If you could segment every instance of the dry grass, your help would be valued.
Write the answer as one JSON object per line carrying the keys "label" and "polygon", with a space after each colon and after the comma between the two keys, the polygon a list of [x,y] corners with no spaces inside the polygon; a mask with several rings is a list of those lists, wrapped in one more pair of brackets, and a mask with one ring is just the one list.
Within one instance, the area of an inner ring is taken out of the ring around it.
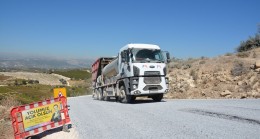
{"label": "dry grass", "polygon": [[240,52],[236,54],[236,56],[241,58],[245,58],[249,57],[250,53],[248,52]]}
{"label": "dry grass", "polygon": [[0,101],[0,135],[1,139],[8,139],[13,138],[13,130],[11,124],[11,122],[10,111],[12,107],[20,105],[20,104],[15,98],[15,97],[10,96],[6,96],[5,98]]}
{"label": "dry grass", "polygon": [[0,81],[6,80],[10,78],[9,76],[0,75]]}

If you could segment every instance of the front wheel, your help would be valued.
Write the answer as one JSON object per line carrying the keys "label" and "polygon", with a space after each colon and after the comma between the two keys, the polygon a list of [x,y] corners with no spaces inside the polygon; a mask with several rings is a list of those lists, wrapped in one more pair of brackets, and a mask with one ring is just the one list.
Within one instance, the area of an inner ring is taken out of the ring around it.
{"label": "front wheel", "polygon": [[162,100],[163,96],[163,94],[158,94],[154,96],[152,96],[153,101],[158,102],[160,102]]}
{"label": "front wheel", "polygon": [[131,103],[131,96],[126,94],[125,87],[123,86],[120,87],[120,92],[119,101],[123,103]]}

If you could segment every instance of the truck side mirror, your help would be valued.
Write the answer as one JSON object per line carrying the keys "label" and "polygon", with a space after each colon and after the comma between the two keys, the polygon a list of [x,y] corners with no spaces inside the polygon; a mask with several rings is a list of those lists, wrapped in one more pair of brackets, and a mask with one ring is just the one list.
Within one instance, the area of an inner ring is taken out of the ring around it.
{"label": "truck side mirror", "polygon": [[122,62],[129,62],[129,60],[128,51],[126,50],[122,51],[121,54]]}
{"label": "truck side mirror", "polygon": [[166,60],[163,62],[168,63],[170,62],[170,55],[168,51],[163,51],[163,55],[165,59]]}
{"label": "truck side mirror", "polygon": [[126,60],[126,59],[124,51],[122,51],[121,54],[121,58],[122,60],[120,61],[125,62]]}
{"label": "truck side mirror", "polygon": [[169,52],[166,52],[167,63],[171,62],[170,61],[170,56]]}
{"label": "truck side mirror", "polygon": [[128,50],[125,50],[125,58],[127,63],[130,61],[129,52]]}

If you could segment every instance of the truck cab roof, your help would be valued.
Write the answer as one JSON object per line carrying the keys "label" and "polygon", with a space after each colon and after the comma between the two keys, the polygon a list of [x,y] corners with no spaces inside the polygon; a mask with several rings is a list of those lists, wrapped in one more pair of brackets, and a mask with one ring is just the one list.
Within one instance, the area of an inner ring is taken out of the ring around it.
{"label": "truck cab roof", "polygon": [[120,51],[120,52],[124,50],[126,50],[130,48],[136,48],[151,49],[159,49],[161,48],[157,45],[151,44],[127,44],[127,45],[121,48]]}

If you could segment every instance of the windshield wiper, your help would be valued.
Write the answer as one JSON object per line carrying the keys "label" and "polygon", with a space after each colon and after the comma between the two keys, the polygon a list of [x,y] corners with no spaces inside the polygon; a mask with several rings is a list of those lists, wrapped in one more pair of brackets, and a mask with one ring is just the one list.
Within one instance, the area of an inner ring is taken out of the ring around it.
{"label": "windshield wiper", "polygon": [[164,61],[162,60],[155,59],[152,61],[156,61],[156,63],[164,63]]}

